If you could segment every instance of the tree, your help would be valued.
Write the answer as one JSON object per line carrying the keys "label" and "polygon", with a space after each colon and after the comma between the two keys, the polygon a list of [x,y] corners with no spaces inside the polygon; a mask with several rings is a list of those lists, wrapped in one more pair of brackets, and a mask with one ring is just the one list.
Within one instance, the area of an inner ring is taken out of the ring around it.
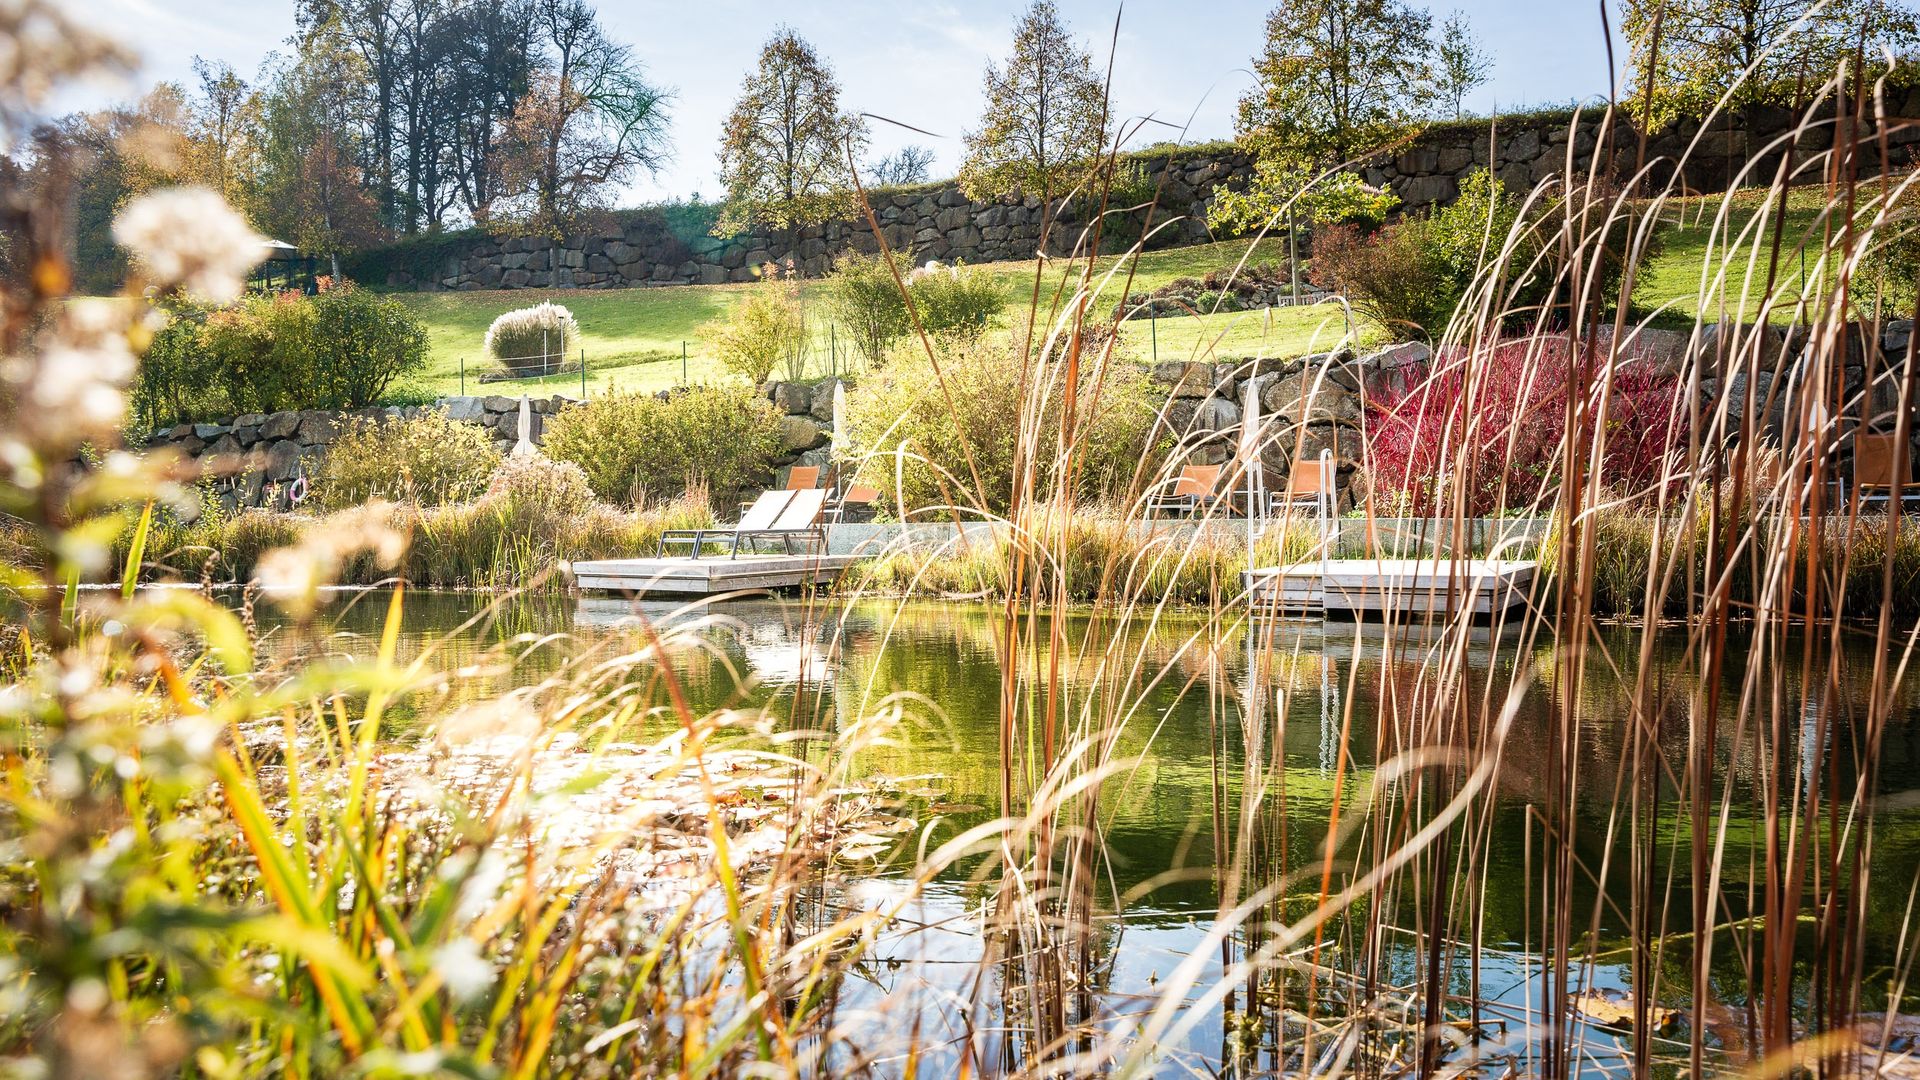
{"label": "tree", "polygon": [[497,153],[500,199],[487,213],[527,234],[548,238],[551,281],[560,284],[557,243],[580,224],[583,213],[603,206],[613,191],[639,171],[656,169],[664,157],[667,93],[648,82],[629,48],[609,41],[599,27],[593,8],[584,0],[537,0],[535,21],[540,33],[541,66],[532,86],[509,117]]}
{"label": "tree", "polygon": [[1075,186],[1099,159],[1106,146],[1109,128],[1104,87],[1087,52],[1070,37],[1052,0],[1035,0],[1015,29],[1012,55],[1003,69],[989,62],[984,76],[985,111],[980,129],[965,134],[966,156],[960,175],[961,186],[975,199],[991,198],[1017,190],[1046,198]]}
{"label": "tree", "polygon": [[1474,33],[1464,12],[1454,10],[1443,23],[1440,38],[1435,49],[1435,91],[1441,105],[1450,108],[1454,119],[1462,118],[1465,97],[1488,81],[1494,63]]}
{"label": "tree", "polygon": [[191,181],[186,172],[191,116],[185,92],[176,84],[161,82],[136,102],[90,113],[70,115],[53,124],[35,167],[70,160],[76,163],[72,193],[73,263],[78,288],[86,292],[103,292],[117,288],[126,276],[126,255],[111,238],[112,219],[133,198],[157,188]]}
{"label": "tree", "polygon": [[211,62],[196,56],[192,64],[198,83],[198,93],[190,105],[184,173],[227,198],[229,204],[240,204],[251,179],[253,147],[252,136],[258,121],[258,101],[248,85],[227,62]]}
{"label": "tree", "polygon": [[1352,220],[1377,220],[1398,201],[1391,194],[1371,189],[1341,166],[1412,131],[1422,106],[1433,99],[1431,17],[1396,0],[1288,0],[1269,14],[1263,51],[1253,61],[1259,85],[1239,100],[1237,133],[1257,157],[1254,179],[1244,190],[1221,193],[1208,209],[1209,225],[1236,231]]}
{"label": "tree", "polygon": [[909,144],[892,154],[883,157],[868,168],[867,184],[874,186],[900,186],[926,183],[931,177],[931,168],[934,157],[933,152],[926,147]]}
{"label": "tree", "polygon": [[865,143],[865,122],[840,108],[838,85],[830,68],[797,32],[783,26],[767,41],[724,126],[719,174],[728,198],[715,232],[721,236],[736,233],[755,223],[788,230],[831,217],[847,208],[851,180],[849,162]]}
{"label": "tree", "polygon": [[1264,51],[1253,61],[1259,85],[1240,100],[1237,126],[1243,138],[1261,155],[1280,155],[1323,167],[1344,163],[1406,134],[1414,125],[1433,83],[1430,15],[1395,0],[1288,0],[1268,15]]}
{"label": "tree", "polygon": [[330,23],[302,36],[295,54],[272,71],[261,94],[259,172],[247,209],[257,227],[310,253],[330,258],[334,276],[340,276],[339,255],[379,240],[377,207],[358,162],[361,152],[357,93],[365,78],[365,63],[349,46],[336,24]]}
{"label": "tree", "polygon": [[[1862,47],[1870,65],[1886,54],[1909,54],[1920,41],[1920,25],[1909,6],[1883,0],[1666,0],[1654,66],[1654,124],[1663,123],[1680,114],[1702,114],[1727,95],[1730,104],[1792,100],[1795,86],[1803,85],[1810,91],[1832,77],[1839,63]],[[1630,67],[1636,98],[1643,92],[1660,0],[1624,0],[1623,29],[1632,47]]]}

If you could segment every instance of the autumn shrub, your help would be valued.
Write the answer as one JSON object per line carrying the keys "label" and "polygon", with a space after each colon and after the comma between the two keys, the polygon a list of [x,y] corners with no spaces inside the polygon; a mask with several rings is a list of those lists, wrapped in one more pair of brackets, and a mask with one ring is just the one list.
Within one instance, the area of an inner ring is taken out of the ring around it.
{"label": "autumn shrub", "polygon": [[502,499],[552,512],[566,512],[580,509],[593,503],[595,498],[585,472],[573,462],[557,461],[544,455],[509,457],[500,464],[488,481],[485,498]]}
{"label": "autumn shrub", "polygon": [[1007,297],[994,275],[985,269],[957,263],[950,265],[918,269],[909,278],[909,289],[922,327],[931,335],[966,341],[977,339],[996,322],[1006,305]]}
{"label": "autumn shrub", "polygon": [[876,367],[883,363],[891,346],[909,331],[910,323],[899,281],[883,256],[849,252],[836,259],[833,273],[824,284],[825,303],[840,332],[852,342],[856,352],[869,367]]}
{"label": "autumn shrub", "polygon": [[[1387,511],[1424,515],[1449,511],[1441,497],[1462,494],[1468,515],[1487,515],[1539,506],[1551,499],[1558,485],[1567,396],[1574,387],[1586,394],[1596,389],[1602,360],[1591,354],[1576,366],[1562,338],[1506,340],[1468,362],[1457,352],[1442,353],[1431,367],[1418,371],[1405,392],[1369,400],[1368,474],[1378,505]],[[1613,371],[1604,460],[1598,463],[1602,482],[1634,499],[1656,493],[1671,455],[1685,450],[1685,411],[1674,412],[1679,381],[1645,364],[1628,364]]]}
{"label": "autumn shrub", "polygon": [[564,306],[548,302],[507,312],[497,317],[490,325],[483,339],[484,352],[506,370],[517,375],[540,374],[559,366],[579,341],[579,327],[572,313]]}
{"label": "autumn shrub", "polygon": [[[1483,169],[1464,177],[1457,200],[1427,214],[1412,214],[1372,232],[1351,224],[1331,227],[1315,235],[1311,273],[1314,283],[1343,294],[1354,308],[1398,338],[1439,337],[1475,283],[1490,285],[1498,307],[1490,316],[1496,324],[1513,328],[1551,325],[1562,319],[1568,298],[1563,290],[1564,253],[1544,239],[1554,234],[1555,216],[1566,214],[1565,195],[1537,200],[1530,208]],[[1592,234],[1601,241],[1592,296],[1604,310],[1614,300],[1623,268],[1631,224],[1624,219],[1593,223]],[[1579,189],[1572,197],[1608,206],[1612,193],[1598,183],[1593,190]],[[1649,240],[1642,259],[1657,253],[1657,245]]]}
{"label": "autumn shrub", "polygon": [[726,368],[756,386],[767,382],[776,367],[786,367],[789,378],[796,380],[801,376],[810,342],[807,314],[796,289],[770,271],[725,316],[708,324],[700,333]]}
{"label": "autumn shrub", "polygon": [[632,506],[702,485],[723,501],[768,480],[781,446],[777,415],[769,402],[745,386],[695,387],[663,399],[645,394],[614,394],[595,398],[549,419],[543,447],[550,458],[575,464],[583,471],[593,492],[604,499]]}
{"label": "autumn shrub", "polygon": [[[864,377],[847,397],[848,422],[854,444],[869,457],[861,475],[892,499],[896,492],[895,460],[901,463],[900,481],[908,511],[955,501],[1001,514],[1010,507],[1023,415],[1022,358],[1007,344],[984,339],[969,343],[949,343],[941,349],[939,375],[925,355],[916,350],[903,351],[883,371]],[[1078,397],[1084,411],[1080,418],[1074,489],[1081,498],[1097,499],[1123,489],[1140,462],[1157,451],[1152,434],[1157,405],[1145,374],[1136,365],[1114,362],[1098,377],[1089,364]],[[1036,437],[1038,446],[1051,448],[1058,440],[1062,394],[1047,395]],[[975,492],[968,450],[985,494]],[[1039,402],[1041,394],[1028,385],[1024,401]],[[1042,487],[1054,482],[1049,476],[1035,480]]]}
{"label": "autumn shrub", "polygon": [[345,283],[311,296],[294,293],[250,297],[224,309],[175,304],[165,309],[167,321],[140,366],[135,395],[139,415],[157,425],[249,412],[359,408],[377,403],[400,381],[425,369],[428,342],[423,324],[403,303]]}
{"label": "autumn shrub", "polygon": [[444,410],[428,409],[411,418],[351,417],[329,449],[314,484],[314,496],[322,507],[341,508],[379,499],[424,505],[435,505],[473,499],[484,492],[502,458],[482,428],[450,419]]}

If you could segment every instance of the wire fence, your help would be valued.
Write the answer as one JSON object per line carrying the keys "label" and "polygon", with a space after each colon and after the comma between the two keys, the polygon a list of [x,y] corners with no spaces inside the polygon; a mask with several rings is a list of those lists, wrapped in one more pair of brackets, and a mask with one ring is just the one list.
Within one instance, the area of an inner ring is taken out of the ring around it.
{"label": "wire fence", "polygon": [[[590,374],[605,375],[678,363],[678,371],[670,376],[667,386],[676,388],[694,385],[694,363],[718,360],[712,355],[695,351],[698,343],[689,338],[679,341],[679,357],[658,357],[634,360],[629,354],[606,357],[591,363],[584,347],[573,352],[543,351],[515,357],[488,357],[470,370],[467,356],[458,357],[459,395],[467,396],[470,386],[477,388],[503,384],[523,384],[577,374],[580,398],[590,397]],[[777,381],[784,376],[788,381],[851,376],[865,369],[852,348],[841,346],[836,325],[828,324],[824,334],[813,334],[808,347],[798,350],[797,364],[777,364],[771,377]]]}

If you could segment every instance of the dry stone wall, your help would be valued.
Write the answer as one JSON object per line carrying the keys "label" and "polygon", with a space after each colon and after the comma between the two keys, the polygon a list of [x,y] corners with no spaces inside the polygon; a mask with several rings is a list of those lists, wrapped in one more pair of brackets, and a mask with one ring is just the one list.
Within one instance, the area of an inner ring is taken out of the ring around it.
{"label": "dry stone wall", "polygon": [[[143,445],[148,450],[168,449],[207,464],[209,481],[227,508],[249,507],[288,508],[299,496],[299,482],[315,477],[323,460],[351,417],[409,419],[428,409],[443,409],[453,420],[482,427],[503,454],[517,442],[521,398],[503,395],[446,397],[424,406],[396,406],[345,411],[309,410],[246,414],[211,422],[176,425],[149,433]],[[826,464],[831,436],[832,379],[816,384],[773,383],[762,390],[776,409],[784,454],[775,465]],[[548,418],[580,402],[576,397],[529,398],[531,439],[540,444]]]}
{"label": "dry stone wall", "polygon": [[[875,251],[875,236],[864,215],[788,231],[757,229],[723,240],[658,211],[634,211],[557,244],[538,238],[484,237],[449,247],[432,266],[390,271],[386,284],[428,290],[543,288],[616,288],[748,281],[766,261],[791,262],[806,276],[822,276],[843,250]],[[1572,168],[1581,174],[1595,166],[1619,176],[1630,172],[1639,152],[1639,132],[1625,116],[1608,117],[1597,108],[1579,116],[1557,115],[1438,125],[1395,152],[1379,154],[1356,167],[1366,181],[1395,193],[1405,209],[1416,210],[1454,201],[1463,177],[1483,168],[1520,190]],[[1031,258],[1039,247],[1043,215],[1039,199],[1017,196],[975,202],[951,183],[873,195],[875,214],[889,247],[912,250],[916,258],[978,262]],[[1756,105],[1706,123],[1684,117],[1649,135],[1646,151],[1656,183],[1672,177],[1676,161],[1687,159],[1680,181],[1691,192],[1719,192],[1736,183],[1748,162],[1756,182],[1770,182],[1781,154],[1804,163],[1833,145],[1835,126],[1827,124],[1795,136],[1796,114],[1783,107]],[[1236,146],[1212,145],[1137,157],[1151,186],[1164,182],[1150,246],[1180,246],[1214,239],[1205,224],[1207,211],[1221,189],[1244,187],[1253,172],[1253,157]],[[1870,152],[1864,168],[1913,165],[1920,127],[1900,123],[1886,132],[1887,160],[1881,161],[1879,132],[1861,133]],[[1087,208],[1072,202],[1057,207],[1051,255],[1073,245],[1086,222]],[[1920,87],[1888,89],[1888,116],[1920,117]],[[1110,220],[1109,233],[1129,241],[1145,232],[1144,210]]]}

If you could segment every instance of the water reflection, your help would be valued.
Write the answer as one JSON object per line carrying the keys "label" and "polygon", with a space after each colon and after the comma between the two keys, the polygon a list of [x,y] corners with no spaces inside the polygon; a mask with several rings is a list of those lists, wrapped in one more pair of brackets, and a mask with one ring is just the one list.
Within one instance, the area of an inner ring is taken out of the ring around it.
{"label": "water reflection", "polygon": [[[1122,649],[1078,648],[1056,677],[1086,691],[1116,677],[1100,663],[1128,657],[1132,694],[1111,755],[1123,768],[1099,810],[1103,894],[1110,916],[1099,926],[1105,1011],[1122,1017],[1202,948],[1220,902],[1219,868],[1231,856],[1219,819],[1256,791],[1263,806],[1254,876],[1303,877],[1275,909],[1295,917],[1317,894],[1324,838],[1336,804],[1364,805],[1384,762],[1421,742],[1415,727],[1434,659],[1418,641],[1389,651],[1374,627],[1286,623],[1219,643],[1197,616],[1121,628],[1076,615],[1061,631],[1071,643],[1121,638]],[[941,837],[995,818],[1001,798],[999,611],[979,605],[870,603],[841,608],[742,600],[707,609],[669,603],[419,594],[408,597],[401,658],[434,650],[440,666],[475,669],[447,692],[466,701],[547,677],[572,653],[630,639],[640,624],[703,620],[711,655],[681,672],[693,708],[745,707],[821,725],[868,714],[891,695],[910,694],[915,718],[894,740],[864,750],[863,770],[891,777],[927,777],[925,811],[942,816]],[[1498,708],[1517,672],[1537,679],[1515,711],[1488,812],[1472,824],[1485,837],[1451,903],[1469,905],[1483,948],[1447,970],[1458,993],[1477,984],[1493,1037],[1531,1032],[1546,996],[1538,870],[1548,842],[1536,809],[1548,792],[1558,728],[1550,687],[1561,659],[1548,647],[1484,635],[1465,649],[1463,682]],[[1643,673],[1660,707],[1656,737],[1668,762],[1685,762],[1691,741],[1683,641],[1657,641],[1646,672],[1638,671],[1638,634],[1621,629],[1596,640],[1569,752],[1581,787],[1574,857],[1591,871],[1572,896],[1574,910],[1593,913],[1592,957],[1578,975],[1593,993],[1632,993],[1626,887],[1596,885],[1602,865],[1627,866],[1637,841],[1620,826],[1619,780],[1629,769],[1632,685]],[[1852,718],[1865,708],[1866,641],[1850,639],[1837,659],[1841,694],[1798,711],[1780,759],[1770,763],[1737,723],[1720,724],[1714,736],[1727,798],[1718,921],[1733,923],[1753,914],[1763,839],[1756,809],[1772,775],[1810,799],[1817,783],[1852,783]],[[1862,969],[1882,973],[1896,966],[1908,893],[1920,871],[1920,735],[1914,690],[1903,686],[1882,751]],[[870,980],[846,1005],[858,1012],[916,987],[967,1000],[985,892],[961,867],[907,906],[910,923],[927,929],[890,940],[868,964]],[[1412,984],[1420,971],[1419,949],[1392,944],[1420,921],[1428,895],[1415,880],[1364,901],[1387,947],[1386,983]],[[1677,912],[1700,886],[1684,856],[1690,827],[1668,782],[1654,824],[1657,871]],[[378,594],[338,610],[332,648],[370,651],[387,608]],[[1185,1048],[1197,1062],[1220,1059],[1230,1005],[1201,1008]],[[1743,1002],[1750,977],[1734,947],[1716,950],[1712,980],[1722,1005]],[[1592,1026],[1581,1051],[1609,1067],[1622,1063],[1619,1033]],[[874,907],[900,902],[900,883],[880,875],[843,901]],[[1681,954],[1655,996],[1676,1005],[1689,989]],[[1713,1040],[1728,1048],[1745,1039],[1736,1008]],[[1035,654],[1013,658],[1035,680],[1055,676]],[[1883,980],[1862,988],[1867,1009],[1888,1007]],[[507,665],[482,663],[516,638],[528,641]],[[1219,954],[1203,956],[1203,981],[1222,971]],[[1341,874],[1359,855],[1349,848],[1336,861]]]}

